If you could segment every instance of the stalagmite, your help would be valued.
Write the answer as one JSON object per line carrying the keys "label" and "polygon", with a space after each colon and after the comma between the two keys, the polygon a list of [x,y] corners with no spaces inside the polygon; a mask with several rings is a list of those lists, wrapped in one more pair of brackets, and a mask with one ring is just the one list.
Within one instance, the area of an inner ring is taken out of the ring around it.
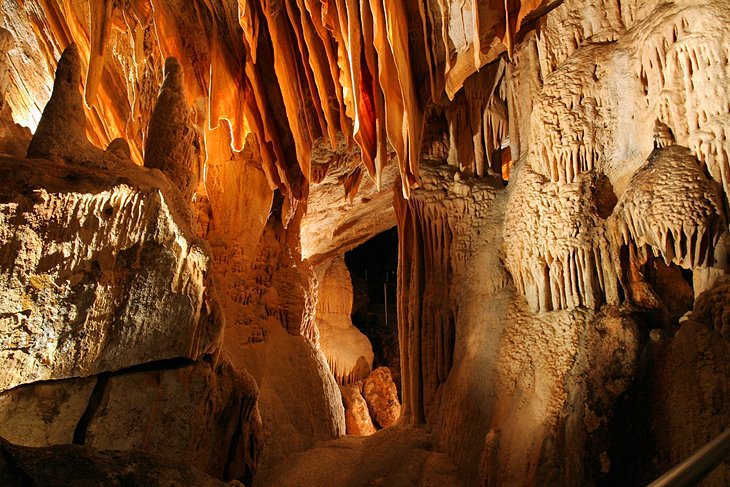
{"label": "stalagmite", "polygon": [[43,157],[60,159],[75,163],[97,165],[101,155],[101,151],[90,144],[85,134],[85,120],[82,97],[79,89],[81,80],[81,61],[77,46],[71,43],[64,51],[59,61],[53,89],[53,93],[45,108],[37,129],[28,148],[27,158],[38,158]]}
{"label": "stalagmite", "polygon": [[315,319],[319,333],[320,346],[335,377],[339,383],[345,384],[366,378],[372,369],[373,353],[369,339],[353,325],[350,316],[352,309],[353,294],[350,276],[342,256],[322,264],[317,273],[319,283],[317,307]]}
{"label": "stalagmite", "polygon": [[155,109],[151,117],[145,149],[145,167],[161,169],[179,189],[185,201],[190,201],[197,185],[196,164],[198,155],[196,149],[197,134],[191,123],[190,111],[184,94],[182,69],[177,59],[169,58],[165,61],[165,79],[161,87]]}

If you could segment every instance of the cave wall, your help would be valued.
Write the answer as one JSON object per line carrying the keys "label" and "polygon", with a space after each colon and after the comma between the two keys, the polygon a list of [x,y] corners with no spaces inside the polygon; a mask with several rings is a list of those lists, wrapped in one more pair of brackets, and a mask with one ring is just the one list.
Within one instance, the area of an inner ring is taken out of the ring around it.
{"label": "cave wall", "polygon": [[[329,271],[345,251],[397,222],[399,234],[398,320],[403,376],[403,423],[429,427],[471,485],[611,485],[650,480],[727,427],[727,333],[722,312],[727,296],[728,112],[730,10],[723,1],[344,2],[52,1],[3,0],[0,83],[5,98],[0,111],[3,185],[0,283],[4,290],[1,358],[7,362],[0,401],[7,438],[21,444],[81,443],[102,448],[142,449],[181,459],[218,477],[266,483],[282,460],[345,432],[343,407],[317,314],[345,314],[351,290]],[[632,457],[619,449],[640,417],[643,454]],[[146,429],[119,443],[139,415],[135,402],[152,412]],[[727,483],[727,469],[714,473],[708,485]],[[165,436],[170,423],[185,434]]]}
{"label": "cave wall", "polygon": [[[408,200],[395,196],[401,242],[399,272],[399,325],[404,372],[404,407],[411,422],[430,424],[471,483],[482,485],[624,485],[648,482],[727,428],[726,368],[712,366],[728,351],[716,317],[707,313],[713,299],[721,300],[726,285],[716,279],[726,273],[727,191],[723,174],[728,143],[719,131],[727,114],[727,51],[723,44],[728,12],[723,2],[622,3],[566,1],[546,15],[515,46],[512,62],[484,74],[492,101],[465,93],[464,108],[445,113],[451,136],[449,154],[439,167],[421,169],[421,187],[412,191]],[[633,458],[620,452],[615,443],[626,440],[623,410],[632,409],[652,426],[643,429],[645,452]],[[487,159],[489,148],[508,141],[514,163],[506,188]],[[671,301],[684,286],[700,298],[677,315]],[[667,285],[649,269],[656,258],[680,281]],[[508,99],[509,129],[491,107]],[[720,468],[706,485],[725,485],[728,470]],[[472,134],[481,142],[453,136],[454,132]],[[717,22],[708,36],[710,18]],[[652,455],[662,460],[652,467]]]}
{"label": "cave wall", "polygon": [[[148,468],[159,468],[166,462],[183,463],[220,479],[252,479],[260,453],[260,419],[257,407],[259,388],[249,373],[223,354],[223,336],[226,320],[213,283],[211,247],[192,230],[193,216],[184,185],[175,184],[175,178],[190,179],[189,167],[163,163],[155,169],[134,165],[127,143],[119,138],[102,151],[86,140],[80,87],[81,73],[78,49],[71,44],[60,58],[52,96],[28,147],[28,159],[4,158],[2,165],[2,278],[2,360],[5,365],[0,393],[3,419],[2,435],[14,443],[27,446],[82,445],[88,450],[140,450],[155,456]],[[167,113],[156,120],[158,149],[174,154],[191,153],[193,142],[176,137],[188,121],[185,111],[166,110],[185,98],[180,82],[167,82],[154,110]],[[174,63],[166,78],[176,75]]]}

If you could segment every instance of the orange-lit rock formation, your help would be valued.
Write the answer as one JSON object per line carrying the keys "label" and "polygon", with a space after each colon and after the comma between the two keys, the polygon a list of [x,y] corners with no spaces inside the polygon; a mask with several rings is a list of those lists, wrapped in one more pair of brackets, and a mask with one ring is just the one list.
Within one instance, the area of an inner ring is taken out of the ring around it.
{"label": "orange-lit rock formation", "polygon": [[342,257],[336,257],[321,266],[318,274],[318,296],[315,320],[319,335],[320,346],[336,379],[341,383],[353,382],[366,378],[372,369],[373,353],[371,344],[367,337],[354,326],[351,320],[353,293],[350,275]]}
{"label": "orange-lit rock formation", "polygon": [[[457,0],[5,0],[0,2],[0,372],[0,435],[17,445],[80,444],[52,450],[0,444],[0,473],[11,457],[32,479],[45,479],[32,458],[88,458],[113,470],[141,450],[165,458],[144,465],[145,472],[180,462],[221,479],[253,485],[629,485],[649,482],[729,426],[726,318],[730,188],[730,7],[726,1]],[[375,361],[372,342],[351,322],[353,287],[343,254],[396,224],[398,228],[397,324],[402,382],[398,390]],[[724,486],[730,475],[722,466],[706,482]],[[372,435],[336,439],[347,432]]]}

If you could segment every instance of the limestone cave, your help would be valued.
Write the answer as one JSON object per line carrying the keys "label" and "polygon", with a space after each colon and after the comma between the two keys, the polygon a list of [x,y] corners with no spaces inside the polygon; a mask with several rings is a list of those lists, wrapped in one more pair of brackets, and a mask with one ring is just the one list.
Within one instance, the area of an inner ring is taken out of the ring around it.
{"label": "limestone cave", "polygon": [[730,1],[708,0],[0,0],[0,486],[486,487],[730,486]]}

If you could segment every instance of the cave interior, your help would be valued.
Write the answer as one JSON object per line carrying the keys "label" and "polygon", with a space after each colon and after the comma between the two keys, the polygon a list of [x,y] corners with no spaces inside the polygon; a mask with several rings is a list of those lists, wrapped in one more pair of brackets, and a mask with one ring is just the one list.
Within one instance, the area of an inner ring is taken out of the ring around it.
{"label": "cave interior", "polygon": [[718,0],[0,0],[0,486],[125,485],[291,487],[641,486],[658,478],[718,437],[720,452],[692,482],[705,487],[730,486],[730,226],[730,2]]}

